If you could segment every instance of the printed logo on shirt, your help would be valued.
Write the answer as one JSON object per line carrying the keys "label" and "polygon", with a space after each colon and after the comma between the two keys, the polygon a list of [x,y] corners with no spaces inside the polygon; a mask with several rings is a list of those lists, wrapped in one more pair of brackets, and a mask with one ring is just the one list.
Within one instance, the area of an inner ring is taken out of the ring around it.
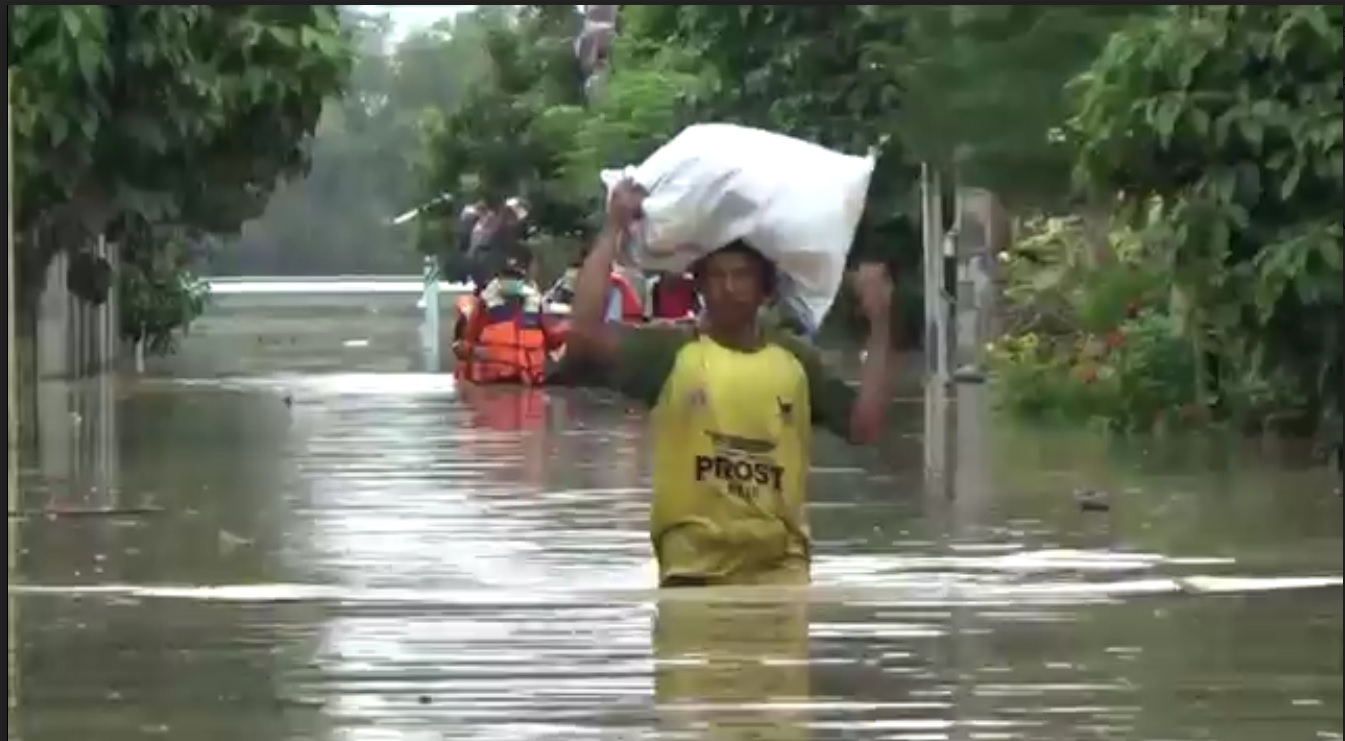
{"label": "printed logo on shirt", "polygon": [[719,483],[732,495],[747,500],[754,500],[764,493],[780,493],[783,488],[784,468],[776,463],[773,455],[776,445],[774,441],[762,440],[707,431],[715,449],[713,455],[696,455],[694,462],[695,480],[699,482],[709,481]]}

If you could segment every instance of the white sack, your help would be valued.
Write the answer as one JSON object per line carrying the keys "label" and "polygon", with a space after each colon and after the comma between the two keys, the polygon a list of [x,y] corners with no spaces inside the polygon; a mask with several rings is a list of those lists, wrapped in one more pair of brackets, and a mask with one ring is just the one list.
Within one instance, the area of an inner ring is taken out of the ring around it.
{"label": "white sack", "polygon": [[701,124],[688,127],[638,166],[601,172],[608,192],[623,178],[630,178],[647,191],[639,233],[632,241],[628,255],[637,267],[647,270],[681,271],[706,254],[740,238],[775,262],[781,276],[780,297],[811,331],[819,327],[833,303],[844,276],[845,265],[863,209],[875,161],[872,154],[865,157],[845,155],[814,144],[767,131],[726,124]]}

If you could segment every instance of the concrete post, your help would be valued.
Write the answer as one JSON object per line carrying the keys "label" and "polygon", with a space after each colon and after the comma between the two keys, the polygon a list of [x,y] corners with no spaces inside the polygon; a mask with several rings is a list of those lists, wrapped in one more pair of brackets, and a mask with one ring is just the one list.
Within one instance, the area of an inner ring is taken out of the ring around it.
{"label": "concrete post", "polygon": [[[16,356],[17,352],[16,323],[17,304],[16,297],[16,243],[14,227],[14,156],[8,157],[8,291],[7,321],[8,391],[8,430],[9,512],[16,512],[19,507],[17,476],[18,417],[17,388],[18,379]],[[8,151],[13,152],[12,100],[7,99],[7,136]],[[10,70],[7,88],[7,98],[11,95],[14,71]],[[14,555],[13,545],[15,538],[11,537],[10,562],[12,571]]]}
{"label": "concrete post", "polygon": [[431,372],[438,372],[441,363],[440,344],[440,277],[437,259],[433,257],[426,257],[424,262],[423,325],[424,336],[423,347],[425,353],[426,371]]}
{"label": "concrete post", "polygon": [[925,324],[924,345],[926,364],[926,386],[924,459],[927,491],[942,490],[948,455],[947,395],[945,391],[949,376],[948,359],[948,323],[949,308],[944,286],[945,242],[942,201],[942,187],[939,175],[930,164],[923,164],[921,174],[921,215],[923,248]]}
{"label": "concrete post", "polygon": [[[14,517],[22,505],[18,482],[17,448],[19,443],[18,426],[19,410],[17,392],[16,291],[16,244],[14,224],[14,156],[8,157],[8,304],[7,308],[8,368],[8,508],[9,512],[7,537],[8,565],[8,578],[10,585],[16,582],[21,531],[18,518]],[[11,591],[8,598],[8,733],[11,738],[17,738],[19,692],[21,676],[20,664],[21,648],[18,641],[19,602]],[[7,82],[7,151],[14,152],[12,109],[13,71],[11,67]]]}
{"label": "concrete post", "polygon": [[117,358],[120,335],[119,331],[118,294],[116,277],[119,266],[117,256],[117,245],[107,240],[105,235],[99,235],[97,246],[97,254],[106,261],[114,277],[105,301],[97,310],[96,334],[97,338],[97,373],[105,373],[111,370]]}
{"label": "concrete post", "polygon": [[977,188],[959,188],[957,192],[957,229],[956,250],[958,270],[957,293],[957,330],[955,379],[961,382],[979,382],[984,380],[985,347],[995,333],[993,317],[995,309],[995,280],[997,272],[996,254],[1007,247],[1006,221],[1003,211],[993,193]]}
{"label": "concrete post", "polygon": [[945,383],[948,378],[948,318],[949,308],[944,286],[944,251],[945,231],[943,221],[942,179],[930,164],[923,164],[921,174],[921,215],[924,262],[924,288],[925,322],[924,342],[928,383]]}

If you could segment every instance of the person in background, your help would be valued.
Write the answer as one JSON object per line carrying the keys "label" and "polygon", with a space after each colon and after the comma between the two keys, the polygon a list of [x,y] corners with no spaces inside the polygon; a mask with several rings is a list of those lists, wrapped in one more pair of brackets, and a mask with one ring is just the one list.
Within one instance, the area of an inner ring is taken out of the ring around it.
{"label": "person in background", "polygon": [[676,322],[694,319],[699,312],[699,301],[694,280],[691,275],[680,273],[662,273],[655,277],[651,295],[651,320],[666,322]]}
{"label": "person in background", "polygon": [[874,443],[880,438],[891,393],[890,311],[892,287],[885,265],[861,265],[853,285],[871,327],[857,391],[827,372],[810,345],[760,320],[776,284],[775,265],[743,241],[724,246],[696,262],[691,272],[705,307],[699,326],[622,327],[603,321],[608,279],[623,239],[642,211],[643,190],[628,181],[613,189],[606,224],[579,272],[567,352],[602,368],[601,381],[651,406],[654,459],[651,537],[662,587],[755,584],[805,584],[809,581],[812,544],[804,505],[814,422],[853,443]]}
{"label": "person in background", "polygon": [[[643,305],[629,280],[617,270],[613,269],[610,273],[604,311],[604,318],[610,322],[621,322],[640,323],[644,317]],[[570,265],[561,277],[546,294],[548,303],[558,303],[572,306],[576,282],[583,259],[582,255]]]}
{"label": "person in background", "polygon": [[457,358],[456,374],[463,380],[478,383],[518,383],[538,386],[544,381],[548,354],[553,344],[543,320],[542,296],[533,278],[535,266],[530,253],[521,249],[505,257],[495,275],[477,295],[463,298],[468,302],[462,307],[455,331],[454,351]]}

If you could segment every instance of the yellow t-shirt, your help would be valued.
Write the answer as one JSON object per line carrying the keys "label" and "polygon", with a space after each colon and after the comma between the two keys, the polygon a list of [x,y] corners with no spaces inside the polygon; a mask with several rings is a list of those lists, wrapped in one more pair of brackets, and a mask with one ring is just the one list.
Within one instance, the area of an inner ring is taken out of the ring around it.
{"label": "yellow t-shirt", "polygon": [[807,345],[782,335],[770,335],[759,349],[748,352],[730,349],[689,330],[641,328],[624,333],[620,360],[610,380],[627,393],[652,403],[651,420],[654,454],[651,536],[662,583],[675,578],[706,584],[741,584],[794,581],[800,572],[806,577],[810,555],[810,537],[805,508],[813,421],[818,421],[845,435],[853,394],[845,384],[827,378]]}
{"label": "yellow t-shirt", "polygon": [[811,412],[805,370],[791,353],[771,343],[751,353],[731,350],[701,336],[682,346],[652,414],[654,457],[654,498],[650,530],[660,567],[660,579],[683,576],[724,580],[738,574],[774,571],[792,562],[808,562],[809,538],[803,505],[811,439]]}

